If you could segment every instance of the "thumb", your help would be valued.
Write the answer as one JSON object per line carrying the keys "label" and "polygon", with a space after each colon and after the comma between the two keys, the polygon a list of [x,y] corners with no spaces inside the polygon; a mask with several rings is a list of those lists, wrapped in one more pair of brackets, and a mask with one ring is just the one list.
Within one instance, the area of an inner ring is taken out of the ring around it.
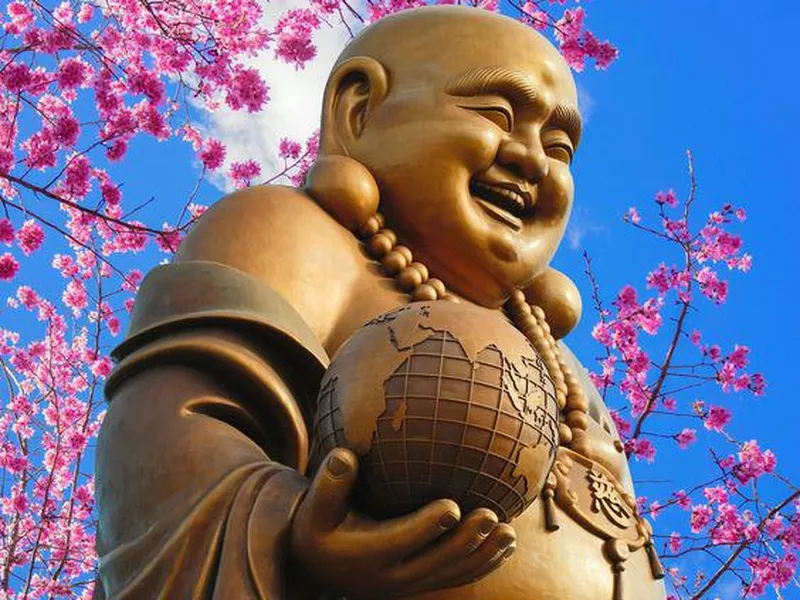
{"label": "thumb", "polygon": [[350,450],[343,448],[334,448],[322,463],[315,476],[306,497],[303,502],[303,508],[308,511],[308,515],[313,529],[333,529],[343,521],[349,510],[349,497],[356,480],[358,472],[358,461],[356,455]]}

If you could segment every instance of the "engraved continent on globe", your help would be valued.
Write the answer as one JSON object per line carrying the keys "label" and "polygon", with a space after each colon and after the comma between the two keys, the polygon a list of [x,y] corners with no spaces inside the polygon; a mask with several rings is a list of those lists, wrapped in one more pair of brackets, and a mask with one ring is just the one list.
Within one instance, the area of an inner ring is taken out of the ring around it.
{"label": "engraved continent on globe", "polygon": [[322,382],[316,408],[311,461],[312,469],[334,446],[350,447],[360,458],[360,473],[354,502],[370,515],[381,518],[406,513],[438,498],[453,498],[465,512],[482,506],[494,510],[502,521],[511,521],[531,504],[541,490],[554,461],[558,442],[558,408],[553,381],[537,351],[512,324],[495,312],[478,307],[441,301],[429,303],[414,303],[374,319],[358,331],[340,348]]}

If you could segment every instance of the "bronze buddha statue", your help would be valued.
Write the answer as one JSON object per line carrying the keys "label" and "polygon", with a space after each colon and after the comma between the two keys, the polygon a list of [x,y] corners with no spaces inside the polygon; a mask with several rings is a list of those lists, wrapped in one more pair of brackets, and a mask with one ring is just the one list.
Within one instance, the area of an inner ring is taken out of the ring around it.
{"label": "bronze buddha statue", "polygon": [[[372,24],[346,48],[335,64],[324,93],[319,157],[303,189],[274,186],[255,187],[228,195],[208,211],[181,245],[172,264],[154,269],[141,285],[127,338],[114,352],[118,363],[107,384],[108,411],[101,431],[97,456],[99,596],[116,599],[383,599],[411,597],[428,600],[663,600],[662,574],[648,524],[636,514],[633,489],[622,445],[602,400],[561,339],[577,323],[581,301],[572,282],[548,266],[563,235],[574,197],[570,165],[582,134],[575,84],[560,53],[538,33],[514,20],[477,9],[445,6],[410,10]],[[514,323],[547,352],[557,379],[563,423],[555,465],[538,500],[508,524],[484,507],[463,515],[453,500],[439,499],[408,515],[375,521],[352,509],[349,497],[359,469],[356,454],[340,448],[331,452],[315,474],[308,472],[311,429],[320,382],[337,349],[364,323],[415,300],[459,302],[511,314]]]}

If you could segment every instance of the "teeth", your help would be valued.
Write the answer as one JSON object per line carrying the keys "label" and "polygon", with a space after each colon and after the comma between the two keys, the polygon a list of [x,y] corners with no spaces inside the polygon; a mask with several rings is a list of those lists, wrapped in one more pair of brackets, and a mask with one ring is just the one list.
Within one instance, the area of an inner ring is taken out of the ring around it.
{"label": "teeth", "polygon": [[521,216],[525,213],[526,207],[524,200],[518,192],[498,186],[489,185],[478,181],[473,181],[473,187],[477,190],[482,192],[481,196],[487,196],[485,199],[507,210],[516,216]]}

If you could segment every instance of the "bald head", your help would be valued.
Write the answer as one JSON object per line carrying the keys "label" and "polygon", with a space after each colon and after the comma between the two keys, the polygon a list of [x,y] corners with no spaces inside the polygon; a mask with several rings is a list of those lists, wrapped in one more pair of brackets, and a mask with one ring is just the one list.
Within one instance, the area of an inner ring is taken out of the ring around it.
{"label": "bald head", "polygon": [[458,6],[431,6],[404,11],[387,17],[368,27],[347,46],[336,61],[337,67],[351,57],[364,56],[373,58],[382,64],[389,74],[392,89],[412,80],[434,85],[444,77],[454,76],[469,68],[503,66],[546,79],[548,83],[560,74],[574,95],[574,86],[568,66],[556,48],[543,36],[528,26],[508,17],[481,9]]}
{"label": "bald head", "polygon": [[[333,68],[325,91],[322,120],[322,153],[343,151],[330,138],[332,122],[338,118],[333,111],[343,84],[357,80],[370,88],[370,110],[374,108],[390,95],[412,93],[422,88],[454,91],[464,87],[465,82],[477,88],[483,85],[487,90],[497,82],[501,91],[536,90],[539,95],[550,93],[558,97],[559,110],[576,134],[574,141],[576,145],[580,134],[580,120],[577,110],[577,93],[569,67],[557,49],[543,36],[528,26],[508,17],[481,9],[458,6],[430,6],[400,12],[382,19],[364,30],[342,51]],[[489,72],[505,73],[508,77],[494,78],[486,76]]]}

